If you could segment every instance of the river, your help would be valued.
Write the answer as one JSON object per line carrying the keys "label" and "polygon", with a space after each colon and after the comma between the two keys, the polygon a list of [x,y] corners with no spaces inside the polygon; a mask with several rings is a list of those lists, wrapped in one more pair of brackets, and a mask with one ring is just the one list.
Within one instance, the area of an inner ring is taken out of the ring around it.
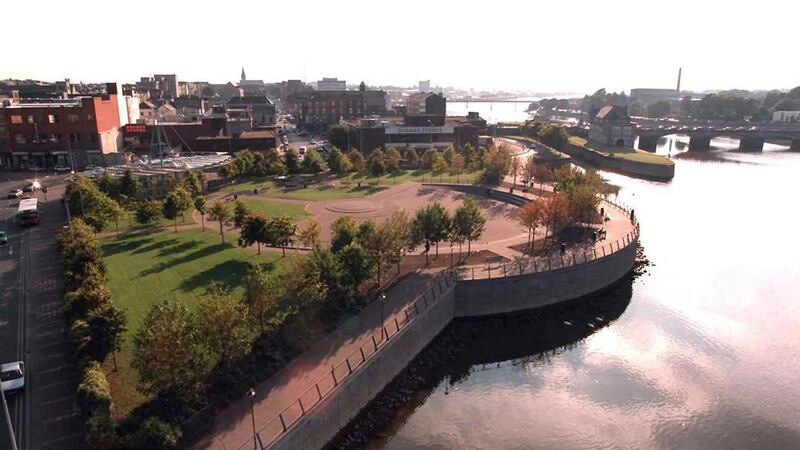
{"label": "river", "polygon": [[[797,448],[800,444],[800,219],[797,203],[800,155],[769,145],[762,154],[718,149],[697,156],[684,152],[686,145],[666,140],[656,151],[674,156],[676,177],[669,183],[648,182],[610,173],[602,173],[610,182],[620,187],[619,198],[633,206],[642,225],[641,244],[649,266],[644,274],[621,283],[616,289],[580,306],[526,317],[484,320],[459,325],[468,348],[445,367],[439,383],[432,389],[416,393],[416,399],[401,410],[370,447],[391,449],[444,448],[472,449],[573,448]],[[726,149],[734,144],[714,141]]]}
{"label": "river", "polygon": [[447,115],[452,116],[465,116],[469,112],[478,112],[482,118],[489,123],[508,122],[523,122],[531,118],[527,111],[530,103],[510,103],[460,102],[447,102]]}

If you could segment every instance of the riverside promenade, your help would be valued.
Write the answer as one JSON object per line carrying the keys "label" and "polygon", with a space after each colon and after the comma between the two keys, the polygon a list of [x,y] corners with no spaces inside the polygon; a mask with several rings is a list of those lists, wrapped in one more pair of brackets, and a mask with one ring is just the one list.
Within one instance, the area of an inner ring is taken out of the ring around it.
{"label": "riverside promenade", "polygon": [[[250,398],[244,397],[219,413],[215,418],[213,427],[204,439],[192,446],[197,449],[223,449],[266,448],[288,436],[302,440],[301,420],[312,416],[320,403],[329,411],[331,402],[338,407],[347,400],[336,398],[341,395],[342,387],[361,372],[366,378],[372,360],[380,360],[381,353],[393,351],[399,339],[405,339],[404,332],[415,333],[413,325],[417,317],[440,312],[428,312],[439,302],[448,301],[449,316],[437,321],[437,327],[443,327],[453,318],[455,309],[467,311],[465,306],[454,307],[453,288],[456,284],[485,283],[489,280],[562,273],[572,267],[607,261],[613,253],[629,249],[638,237],[638,229],[627,210],[604,201],[602,205],[609,219],[603,225],[607,233],[605,239],[571,248],[562,255],[560,251],[546,257],[528,258],[507,246],[516,242],[497,241],[481,244],[496,253],[510,255],[511,262],[457,267],[457,272],[442,268],[422,271],[408,276],[387,290],[385,302],[374,301],[358,315],[294,360],[268,380],[255,387],[252,418],[250,412]],[[415,342],[413,351],[404,349],[405,359],[414,356],[426,343]],[[375,384],[382,388],[390,379],[376,380]],[[257,433],[257,443],[253,438],[254,420]],[[292,444],[284,442],[281,448],[293,448]],[[381,306],[385,320],[381,325]],[[321,446],[318,439],[311,447]]]}

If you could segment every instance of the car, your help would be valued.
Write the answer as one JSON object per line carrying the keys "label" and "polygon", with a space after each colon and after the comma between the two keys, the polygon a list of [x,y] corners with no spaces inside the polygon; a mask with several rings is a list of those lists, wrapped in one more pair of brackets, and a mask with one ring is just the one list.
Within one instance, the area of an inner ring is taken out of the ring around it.
{"label": "car", "polygon": [[58,165],[54,167],[54,170],[57,172],[69,172],[72,170],[71,167],[62,165]]}
{"label": "car", "polygon": [[6,231],[0,231],[0,246],[3,246],[8,244],[8,238],[6,233],[4,232]]}
{"label": "car", "polygon": [[24,192],[20,189],[12,189],[12,190],[8,192],[7,197],[9,199],[17,199],[21,197],[23,193]]}
{"label": "car", "polygon": [[22,188],[22,191],[25,192],[33,192],[38,188],[36,183],[30,183]]}
{"label": "car", "polygon": [[21,360],[16,362],[8,363],[0,365],[0,384],[4,392],[15,391],[24,388],[25,378],[24,364]]}
{"label": "car", "polygon": [[301,155],[305,154],[305,153],[307,149],[305,146],[301,146],[300,148],[299,146],[299,154]]}
{"label": "car", "polygon": [[36,172],[37,171],[42,171],[45,169],[40,168],[37,166],[30,166],[29,168],[28,166],[28,171]]}
{"label": "car", "polygon": [[317,142],[318,141],[314,138],[313,138],[310,140],[310,144],[315,145]]}

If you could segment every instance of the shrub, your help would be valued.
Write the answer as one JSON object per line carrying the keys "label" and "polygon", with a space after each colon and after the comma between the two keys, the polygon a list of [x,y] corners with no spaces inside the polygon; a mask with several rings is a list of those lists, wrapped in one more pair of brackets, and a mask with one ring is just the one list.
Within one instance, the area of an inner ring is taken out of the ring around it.
{"label": "shrub", "polygon": [[76,394],[76,403],[83,417],[87,417],[95,411],[100,411],[110,414],[112,406],[111,390],[107,379],[98,362],[92,362],[84,370],[82,380],[77,389]]}
{"label": "shrub", "polygon": [[169,449],[177,447],[182,435],[180,428],[176,425],[165,421],[156,416],[151,416],[144,420],[133,434],[129,438],[127,443],[129,448],[143,449],[162,450]]}

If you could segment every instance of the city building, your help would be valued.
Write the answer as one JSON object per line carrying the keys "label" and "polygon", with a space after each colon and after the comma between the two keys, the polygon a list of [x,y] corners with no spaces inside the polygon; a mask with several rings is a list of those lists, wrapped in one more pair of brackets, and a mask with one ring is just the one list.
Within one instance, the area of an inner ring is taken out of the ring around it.
{"label": "city building", "polygon": [[297,93],[293,99],[294,105],[288,108],[296,113],[298,125],[312,130],[325,131],[330,125],[338,123],[342,119],[347,120],[353,118],[384,114],[386,110],[386,97],[383,91],[366,90],[362,82],[362,89],[355,91],[340,90],[336,91],[317,91],[305,93]]}
{"label": "city building", "polygon": [[407,114],[435,114],[446,115],[446,99],[440,94],[425,92],[421,92],[417,93],[413,93],[406,98],[405,104]]}
{"label": "city building", "polygon": [[270,126],[275,125],[275,105],[270,99],[263,95],[246,95],[241,97],[234,97],[228,101],[227,106],[228,111],[235,110],[242,110],[246,111],[248,116],[252,119],[252,126],[257,127]]}
{"label": "city building", "polygon": [[122,148],[122,138],[117,83],[108,83],[105,94],[77,97],[66,99],[6,99],[0,109],[0,140],[6,143],[0,145],[0,161],[4,166],[19,167],[49,167],[76,164],[78,168],[91,164],[105,164],[119,159],[118,151]]}
{"label": "city building", "polygon": [[607,146],[632,148],[634,144],[634,138],[633,129],[627,112],[627,108],[623,106],[611,105],[607,105],[593,112],[592,117],[589,134],[589,140]]}
{"label": "city building", "polygon": [[430,80],[422,80],[418,82],[418,90],[421,92],[429,92],[431,89],[431,85]]}
{"label": "city building", "polygon": [[243,90],[243,95],[247,96],[251,96],[266,95],[266,83],[262,80],[250,80],[246,78],[244,67],[242,67],[241,78],[239,82],[239,87]]}
{"label": "city building", "polygon": [[341,91],[346,90],[346,80],[339,80],[336,78],[328,78],[324,77],[324,78],[316,83],[316,89],[319,91]]}
{"label": "city building", "polygon": [[486,133],[486,121],[474,112],[470,112],[467,116],[449,117],[442,115],[414,115],[379,117],[343,120],[339,123],[346,128],[348,135],[349,147],[354,147],[367,154],[377,148],[384,148],[393,147],[397,149],[410,148],[420,149],[435,148],[445,148],[452,145],[457,148],[469,143],[476,148],[479,144],[479,137]]}
{"label": "city building", "polygon": [[176,98],[180,95],[179,85],[175,74],[157,74],[150,77],[141,77],[139,81],[132,87],[137,91],[146,94],[147,99],[158,100],[164,99],[169,100]]}
{"label": "city building", "polygon": [[772,122],[800,122],[800,111],[774,111],[772,118]]}
{"label": "city building", "polygon": [[35,80],[18,80],[8,79],[6,80],[0,80],[0,98],[12,98],[16,99],[23,98],[66,98],[67,96],[75,93],[72,84],[68,78],[63,81],[46,82]]}

